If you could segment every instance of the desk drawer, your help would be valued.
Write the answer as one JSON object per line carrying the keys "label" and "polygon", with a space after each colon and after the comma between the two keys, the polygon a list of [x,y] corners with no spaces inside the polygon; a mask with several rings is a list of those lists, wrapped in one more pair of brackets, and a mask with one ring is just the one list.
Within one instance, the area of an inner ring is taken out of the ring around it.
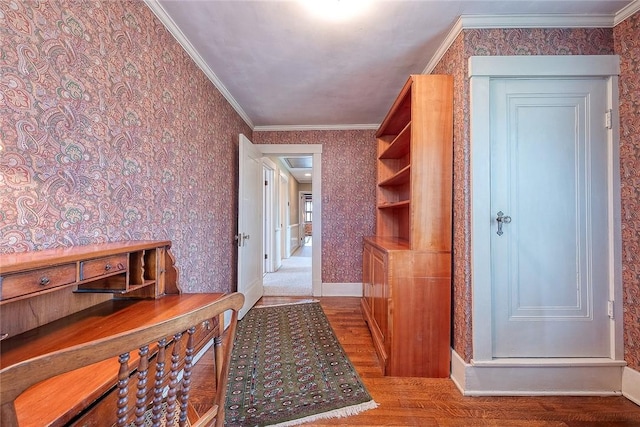
{"label": "desk drawer", "polygon": [[85,261],[81,263],[80,280],[86,280],[125,271],[127,270],[128,262],[128,254],[122,254]]}
{"label": "desk drawer", "polygon": [[1,299],[3,300],[41,291],[47,289],[74,283],[76,280],[76,264],[72,263],[23,273],[10,274],[2,278],[1,295]]}
{"label": "desk drawer", "polygon": [[210,339],[219,334],[218,319],[215,319],[211,319],[196,325],[196,329],[194,333],[194,344],[197,353]]}

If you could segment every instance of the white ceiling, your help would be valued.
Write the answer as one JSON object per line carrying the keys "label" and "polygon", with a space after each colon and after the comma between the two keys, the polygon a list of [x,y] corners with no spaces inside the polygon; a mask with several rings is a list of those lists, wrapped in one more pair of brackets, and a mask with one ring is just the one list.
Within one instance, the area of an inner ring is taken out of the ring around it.
{"label": "white ceiling", "polygon": [[[289,1],[146,0],[147,4],[169,29],[249,125],[256,130],[285,129],[345,129],[374,128],[379,124],[409,75],[428,72],[461,27],[590,26],[612,27],[618,17],[631,9],[637,10],[640,0],[513,0],[509,1],[455,0],[371,1],[367,9],[359,16],[347,22],[333,22],[313,16],[299,1]],[[350,1],[346,0],[322,0],[327,2]]]}

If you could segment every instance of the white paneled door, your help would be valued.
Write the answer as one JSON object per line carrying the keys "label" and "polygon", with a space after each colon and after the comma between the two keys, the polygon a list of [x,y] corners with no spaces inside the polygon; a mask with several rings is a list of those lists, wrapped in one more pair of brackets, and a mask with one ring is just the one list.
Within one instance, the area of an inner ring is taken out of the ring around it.
{"label": "white paneled door", "polygon": [[610,264],[608,190],[607,91],[606,79],[597,78],[569,79],[506,79],[493,79],[490,86],[491,106],[491,252],[493,327],[493,357],[502,358],[532,357],[611,357],[611,347],[608,311]]}
{"label": "white paneled door", "polygon": [[248,311],[261,297],[263,293],[263,223],[263,178],[262,153],[244,135],[240,134],[239,139],[239,163],[238,230],[236,241],[238,248],[238,291],[245,295],[245,303],[239,314],[241,319]]}

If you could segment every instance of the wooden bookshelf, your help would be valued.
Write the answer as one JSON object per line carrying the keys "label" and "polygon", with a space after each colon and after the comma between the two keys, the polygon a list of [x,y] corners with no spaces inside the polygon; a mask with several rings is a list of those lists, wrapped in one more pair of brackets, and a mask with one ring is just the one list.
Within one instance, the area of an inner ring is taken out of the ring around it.
{"label": "wooden bookshelf", "polygon": [[452,213],[453,78],[445,75],[412,75],[403,87],[376,134],[378,150],[376,235],[365,238],[364,247],[362,307],[386,375],[441,377],[449,376]]}

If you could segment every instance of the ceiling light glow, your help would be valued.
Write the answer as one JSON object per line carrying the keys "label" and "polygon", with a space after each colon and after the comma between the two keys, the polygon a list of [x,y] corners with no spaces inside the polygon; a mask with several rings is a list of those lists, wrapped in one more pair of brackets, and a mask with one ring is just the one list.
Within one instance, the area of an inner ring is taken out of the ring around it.
{"label": "ceiling light glow", "polygon": [[301,3],[314,15],[326,20],[335,21],[345,21],[363,13],[368,7],[371,1],[372,0],[300,0]]}

